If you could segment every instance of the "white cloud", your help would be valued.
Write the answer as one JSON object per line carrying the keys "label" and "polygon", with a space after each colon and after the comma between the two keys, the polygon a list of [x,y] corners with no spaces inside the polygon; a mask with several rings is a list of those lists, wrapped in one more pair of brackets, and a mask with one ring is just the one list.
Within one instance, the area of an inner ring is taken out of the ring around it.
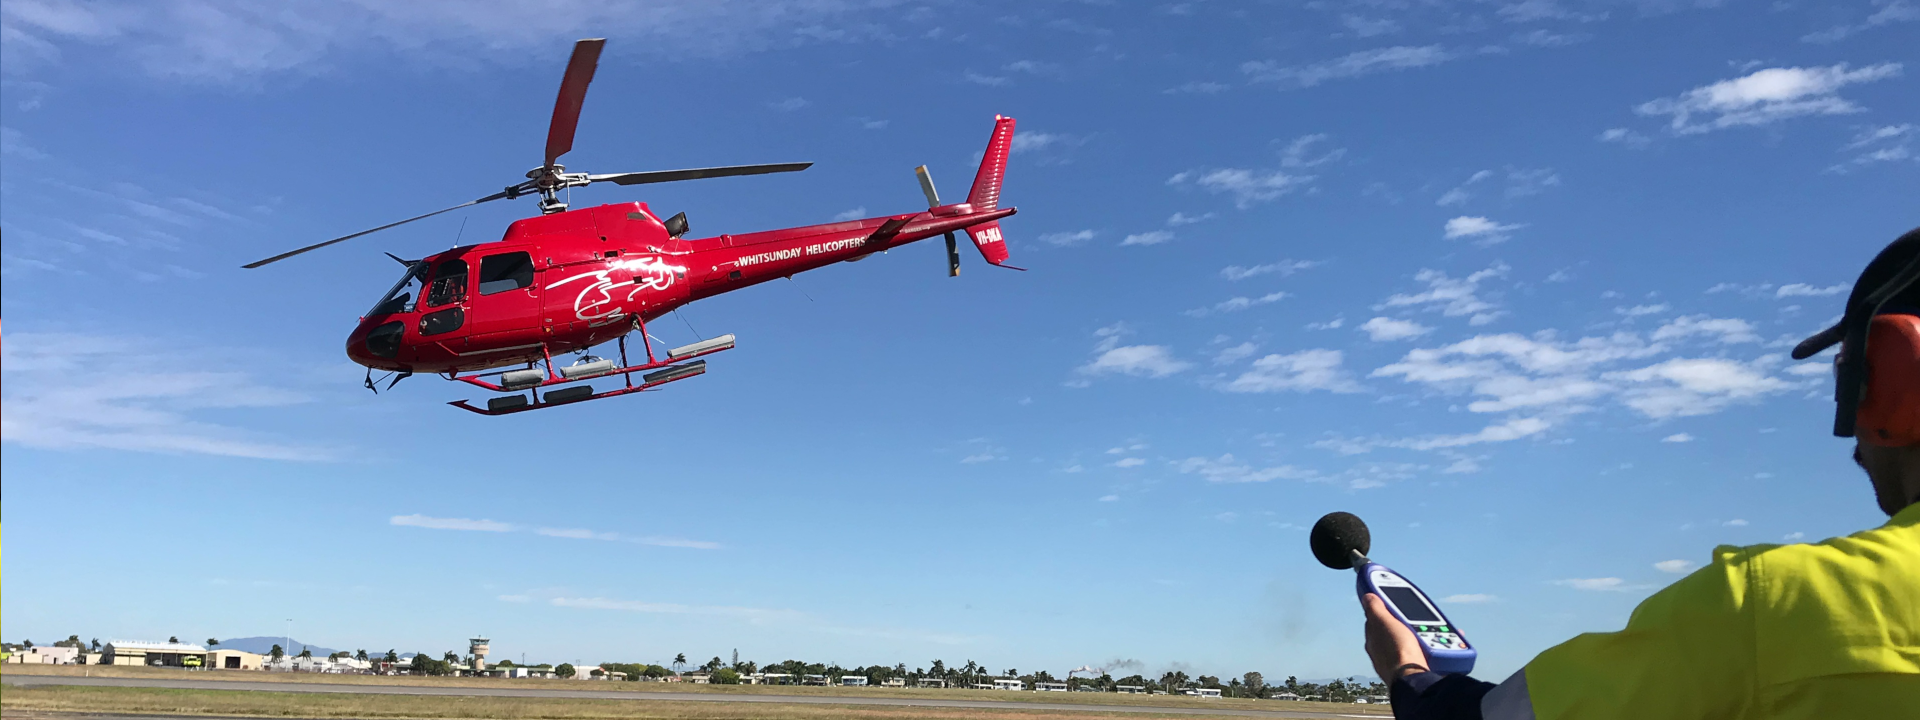
{"label": "white cloud", "polygon": [[1687,433],[1676,433],[1662,438],[1661,442],[1666,443],[1683,443],[1692,442],[1695,438]]}
{"label": "white cloud", "polygon": [[1242,64],[1241,69],[1254,83],[1276,83],[1284,88],[1301,88],[1310,87],[1332,80],[1356,77],[1382,72],[1423,67],[1439,64],[1458,57],[1439,45],[1422,46],[1396,46],[1356,52],[1339,58],[1303,66],[1283,65],[1275,61],[1251,61]]}
{"label": "white cloud", "polygon": [[1058,247],[1067,247],[1081,244],[1091,240],[1096,236],[1096,231],[1089,229],[1059,232],[1040,234],[1038,238],[1041,242]]}
{"label": "white cloud", "polygon": [[1805,533],[1797,531],[1795,532],[1789,533],[1782,537],[1784,541],[1793,542],[1801,540],[1805,538]]}
{"label": "white cloud", "polygon": [[1525,408],[1544,408],[1564,412],[1577,411],[1582,403],[1606,396],[1615,388],[1592,377],[1594,368],[1619,360],[1646,357],[1662,351],[1662,347],[1648,345],[1635,336],[1623,333],[1603,338],[1584,338],[1571,343],[1506,334],[1477,336],[1442,347],[1412,350],[1399,361],[1374,370],[1373,377],[1396,377],[1450,393],[1465,393],[1483,397],[1466,406],[1471,412],[1502,412]]}
{"label": "white cloud", "polygon": [[502,602],[519,603],[527,603],[531,601],[530,596],[522,594],[503,594],[497,596],[497,600]]}
{"label": "white cloud", "polygon": [[1681,316],[1658,328],[1650,337],[1657,342],[1707,335],[1719,343],[1729,344],[1757,342],[1761,340],[1752,324],[1744,320],[1727,318],[1714,318],[1704,315]]}
{"label": "white cloud", "polygon": [[18,75],[61,60],[69,53],[105,55],[112,71],[129,71],[156,78],[197,83],[252,84],[264,75],[320,75],[348,60],[399,53],[411,65],[489,70],[504,62],[526,63],[557,70],[572,39],[591,36],[619,38],[612,53],[668,57],[721,57],[801,44],[858,42],[891,34],[850,17],[863,8],[827,3],[798,3],[782,6],[779,12],[755,12],[725,3],[673,0],[633,4],[571,4],[556,12],[553,6],[504,1],[473,3],[160,3],[125,1],[87,3],[7,3],[0,21],[8,74]]}
{"label": "white cloud", "polygon": [[309,401],[305,394],[262,384],[238,368],[267,365],[243,349],[206,347],[184,352],[145,338],[114,335],[24,333],[8,332],[0,346],[0,373],[4,374],[5,401],[0,402],[0,437],[7,443],[48,450],[108,450],[168,454],[207,455],[274,460],[316,461],[334,458],[334,452],[317,447],[279,441],[247,427],[244,419],[228,426],[206,419],[216,416],[243,418],[248,410],[288,406]]}
{"label": "white cloud", "polygon": [[1427,307],[1440,309],[1443,315],[1450,317],[1470,316],[1469,325],[1484,325],[1504,314],[1496,305],[1479,297],[1477,293],[1480,283],[1492,278],[1503,277],[1509,269],[1505,264],[1476,272],[1463,279],[1455,279],[1438,270],[1425,269],[1416,274],[1414,279],[1428,284],[1429,290],[1414,294],[1396,294],[1387,298],[1378,308],[1397,307]]}
{"label": "white cloud", "polygon": [[1312,349],[1284,355],[1271,354],[1254,361],[1249,369],[1223,387],[1225,391],[1258,393],[1287,391],[1304,392],[1323,390],[1338,393],[1359,392],[1361,388],[1342,367],[1343,356],[1341,351],[1328,349]]}
{"label": "white cloud", "polygon": [[1722,523],[1723,526],[1732,527],[1744,527],[1749,525],[1748,521],[1741,519],[1732,519]]}
{"label": "white cloud", "polygon": [[1554,581],[1554,584],[1584,591],[1599,591],[1618,592],[1639,588],[1625,584],[1622,579],[1615,577],[1606,577],[1603,578],[1569,579]]}
{"label": "white cloud", "polygon": [[1461,447],[1478,444],[1504,442],[1520,439],[1538,434],[1550,428],[1552,423],[1540,418],[1517,418],[1504,422],[1488,426],[1474,433],[1455,435],[1440,435],[1381,443],[1389,446],[1417,450],[1432,450]]}
{"label": "white cloud", "polygon": [[1453,188],[1446,192],[1436,201],[1436,205],[1443,207],[1463,204],[1473,196],[1469,188],[1474,185],[1493,176],[1492,170],[1482,170],[1476,172],[1460,185]]}
{"label": "white cloud", "polygon": [[1629,317],[1639,317],[1664,313],[1670,310],[1670,305],[1663,304],[1642,305],[1615,308],[1615,313]]}
{"label": "white cloud", "polygon": [[1118,495],[1108,494],[1110,495],[1105,495],[1098,498],[1098,502],[1116,502],[1120,499]]}
{"label": "white cloud", "polygon": [[1685,135],[1743,126],[1759,126],[1801,116],[1860,113],[1863,108],[1839,96],[1839,90],[1848,85],[1873,82],[1898,76],[1903,68],[1900,63],[1885,63],[1851,70],[1845,63],[1822,67],[1767,68],[1744,76],[1699,87],[1675,97],[1649,101],[1637,107],[1636,112],[1645,116],[1671,116],[1669,129],[1676,134]]}
{"label": "white cloud", "polygon": [[1196,317],[1202,317],[1212,314],[1241,311],[1253,307],[1273,303],[1291,296],[1282,290],[1255,297],[1237,296],[1216,304],[1208,308],[1202,308],[1188,311],[1184,314]]}
{"label": "white cloud", "polygon": [[974,71],[968,70],[963,73],[962,79],[969,83],[993,87],[1008,84],[1008,79],[1003,76],[986,75]]}
{"label": "white cloud", "polygon": [[844,211],[833,216],[834,221],[845,221],[859,219],[865,217],[867,211],[864,205]]}
{"label": "white cloud", "polygon": [[1485,604],[1499,602],[1499,598],[1493,594],[1456,594],[1441,598],[1442,603],[1451,605],[1464,604]]}
{"label": "white cloud", "polygon": [[810,106],[811,102],[801,97],[791,97],[780,100],[770,102],[766,105],[773,109],[785,112],[791,112]]}
{"label": "white cloud", "polygon": [[1252,342],[1244,342],[1240,344],[1226,348],[1216,353],[1213,361],[1215,365],[1226,365],[1235,363],[1250,357],[1257,352],[1257,348]]}
{"label": "white cloud", "polygon": [[1357,328],[1367,333],[1372,341],[1379,342],[1402,340],[1421,336],[1430,332],[1434,329],[1412,321],[1382,317],[1374,317]]}
{"label": "white cloud", "polygon": [[1167,184],[1179,185],[1191,182],[1196,186],[1213,194],[1227,194],[1232,196],[1237,207],[1247,208],[1259,203],[1270,201],[1305,188],[1315,179],[1310,175],[1292,175],[1280,170],[1268,171],[1234,168],[1224,168],[1211,170],[1182,172],[1171,177]]}
{"label": "white cloud", "polygon": [[1331,136],[1327,134],[1321,133],[1301,136],[1291,141],[1282,154],[1282,167],[1293,168],[1310,168],[1336,161],[1345,155],[1345,148],[1332,148],[1321,150]]}
{"label": "white cloud", "polygon": [[1311,323],[1304,327],[1310,330],[1327,330],[1338,329],[1344,326],[1344,318],[1337,317],[1332,320],[1324,322]]}
{"label": "white cloud", "polygon": [[1128,457],[1112,463],[1113,466],[1119,468],[1131,468],[1141,466],[1146,464],[1145,460],[1140,458]]}
{"label": "white cloud", "polygon": [[1813,43],[1832,43],[1871,29],[1896,23],[1920,20],[1920,6],[1909,0],[1874,0],[1873,4],[1879,8],[1862,22],[1855,24],[1843,24],[1807,34],[1800,39],[1804,42]]}
{"label": "white cloud", "polygon": [[45,159],[46,155],[26,142],[22,133],[12,128],[0,126],[0,156],[12,156],[27,160]]}
{"label": "white cloud", "polygon": [[1229,85],[1222,83],[1206,81],[1195,81],[1164,90],[1164,94],[1216,94],[1231,89]]}
{"label": "white cloud", "polygon": [[1350,14],[1342,16],[1342,24],[1354,35],[1362,38],[1395,33],[1400,30],[1400,24],[1389,18],[1368,18]]}
{"label": "white cloud", "polygon": [[509,532],[517,529],[513,525],[486,519],[450,518],[440,518],[427,516],[420,514],[397,515],[390,518],[389,523],[395,526],[417,527],[429,529],[495,532]]}
{"label": "white cloud", "polygon": [[1524,228],[1525,224],[1504,224],[1479,216],[1460,216],[1448,220],[1444,227],[1444,237],[1449,240],[1467,238],[1484,245],[1496,244],[1509,239],[1513,231]]}
{"label": "white cloud", "polygon": [[1650,143],[1650,138],[1626,128],[1612,128],[1604,131],[1595,138],[1600,141],[1620,144],[1634,148],[1641,148]]}
{"label": "white cloud", "polygon": [[1662,572],[1676,574],[1682,574],[1687,573],[1697,567],[1697,563],[1682,559],[1674,559],[1654,563],[1653,567]]}
{"label": "white cloud", "polygon": [[1216,217],[1215,213],[1210,212],[1197,216],[1188,215],[1182,212],[1176,212],[1166,220],[1166,224],[1170,227],[1179,227],[1198,223],[1210,220]]}
{"label": "white cloud", "polygon": [[1359,392],[1360,388],[1352,375],[1340,366],[1343,357],[1337,349],[1303,349],[1289,355],[1268,355],[1254,361],[1254,365],[1220,389],[1229,392],[1310,392],[1317,389],[1332,392]]}
{"label": "white cloud", "polygon": [[1840,284],[1823,287],[1818,287],[1802,283],[1794,283],[1779,287],[1775,294],[1775,298],[1798,297],[1824,297],[1838,295],[1850,291],[1850,285]]}
{"label": "white cloud", "polygon": [[1290,479],[1303,480],[1316,478],[1317,474],[1310,470],[1286,465],[1264,468],[1257,468],[1238,461],[1229,453],[1216,458],[1192,457],[1180,462],[1176,465],[1181,474],[1198,474],[1210,482],[1221,483],[1240,483],[1267,482],[1277,479]]}
{"label": "white cloud", "polygon": [[1289,276],[1301,270],[1312,268],[1322,263],[1314,261],[1282,260],[1278,262],[1245,267],[1236,265],[1226,267],[1221,270],[1222,277],[1231,281],[1236,281],[1267,274],[1278,274],[1284,277]]}
{"label": "white cloud", "polygon": [[1016,133],[1009,152],[1030,152],[1053,148],[1062,149],[1084,145],[1089,138],[1082,136],[1059,133],[1037,132]]}
{"label": "white cloud", "polygon": [[1120,244],[1124,246],[1147,246],[1165,243],[1174,239],[1174,234],[1164,230],[1156,230],[1147,232],[1127,235]]}
{"label": "white cloud", "polygon": [[965,456],[958,461],[963,464],[976,464],[995,461],[1003,458],[991,452],[983,452]]}
{"label": "white cloud", "polygon": [[1786,390],[1790,385],[1747,364],[1720,358],[1677,358],[1644,368],[1605,374],[1604,379],[1625,385],[1623,403],[1650,418],[1661,419],[1709,414],[1718,411],[1735,402],[1755,400],[1765,395]]}
{"label": "white cloud", "polygon": [[1154,345],[1133,345],[1129,346],[1113,346],[1100,351],[1091,362],[1079,368],[1079,372],[1089,375],[1099,375],[1116,374],[1156,378],[1165,377],[1189,369],[1193,364],[1175,358],[1168,346]]}

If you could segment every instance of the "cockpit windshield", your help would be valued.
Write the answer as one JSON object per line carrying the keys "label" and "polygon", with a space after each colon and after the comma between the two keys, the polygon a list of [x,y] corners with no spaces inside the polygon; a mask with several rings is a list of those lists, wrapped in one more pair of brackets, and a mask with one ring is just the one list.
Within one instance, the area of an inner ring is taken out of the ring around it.
{"label": "cockpit windshield", "polygon": [[369,316],[410,312],[414,309],[414,299],[423,286],[423,279],[430,264],[423,261],[417,261],[410,264],[400,280],[387,291],[369,313]]}

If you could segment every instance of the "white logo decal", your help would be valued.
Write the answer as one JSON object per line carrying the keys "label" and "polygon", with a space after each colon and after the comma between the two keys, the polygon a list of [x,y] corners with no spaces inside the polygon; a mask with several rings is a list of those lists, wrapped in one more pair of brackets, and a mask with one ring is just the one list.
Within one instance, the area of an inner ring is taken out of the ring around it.
{"label": "white logo decal", "polygon": [[[605,269],[575,275],[546,286],[550,290],[578,280],[592,279],[582,286],[574,302],[575,317],[588,322],[590,326],[598,326],[618,321],[625,315],[624,305],[644,290],[663,291],[672,286],[678,273],[684,272],[684,267],[667,265],[655,256],[610,262]],[[632,288],[620,302],[613,299],[610,292],[616,285],[608,276],[613,270],[629,270],[633,275]]]}

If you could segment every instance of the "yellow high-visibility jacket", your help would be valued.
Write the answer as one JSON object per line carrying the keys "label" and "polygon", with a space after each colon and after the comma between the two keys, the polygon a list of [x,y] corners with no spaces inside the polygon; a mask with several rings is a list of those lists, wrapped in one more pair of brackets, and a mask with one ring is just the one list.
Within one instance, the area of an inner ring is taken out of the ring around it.
{"label": "yellow high-visibility jacket", "polygon": [[1920,503],[1906,508],[1881,527],[1815,544],[1716,547],[1713,562],[1643,601],[1620,632],[1583,634],[1542,653],[1524,667],[1524,689],[1537,719],[1598,718],[1636,720],[1693,719],[1866,720],[1920,719]]}

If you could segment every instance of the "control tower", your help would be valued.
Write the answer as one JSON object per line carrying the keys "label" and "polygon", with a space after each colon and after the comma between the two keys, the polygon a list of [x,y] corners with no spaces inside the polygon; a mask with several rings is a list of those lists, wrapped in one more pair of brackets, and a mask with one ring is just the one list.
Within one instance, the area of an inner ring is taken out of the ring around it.
{"label": "control tower", "polygon": [[473,659],[472,668],[474,672],[484,671],[486,666],[486,657],[490,650],[489,639],[477,637],[470,639],[470,653]]}

